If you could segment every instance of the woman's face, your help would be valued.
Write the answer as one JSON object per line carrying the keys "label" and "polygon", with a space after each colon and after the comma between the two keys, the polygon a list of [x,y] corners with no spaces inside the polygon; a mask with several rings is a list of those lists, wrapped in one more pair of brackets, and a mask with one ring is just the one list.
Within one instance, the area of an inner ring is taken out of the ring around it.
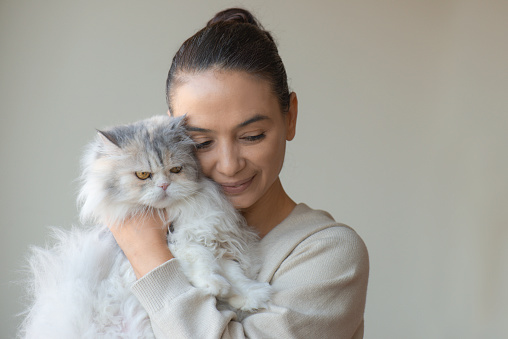
{"label": "woman's face", "polygon": [[247,209],[262,199],[276,199],[282,188],[277,182],[284,160],[286,141],[294,138],[297,112],[297,101],[295,93],[291,93],[291,106],[289,112],[283,115],[276,96],[272,93],[270,84],[266,81],[243,72],[211,70],[194,74],[185,74],[179,78],[184,80],[173,89],[172,102],[173,116],[187,115],[190,135],[198,144],[197,154],[204,173],[222,186],[225,193],[236,208]]}

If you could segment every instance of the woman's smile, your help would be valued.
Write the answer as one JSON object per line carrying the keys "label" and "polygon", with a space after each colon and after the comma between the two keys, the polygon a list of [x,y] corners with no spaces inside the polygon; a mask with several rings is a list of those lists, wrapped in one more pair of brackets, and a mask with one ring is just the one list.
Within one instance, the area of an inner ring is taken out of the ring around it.
{"label": "woman's smile", "polygon": [[237,181],[239,182],[225,183],[219,183],[221,186],[224,192],[228,195],[235,195],[243,193],[244,191],[248,189],[251,184],[252,183],[255,176],[254,176],[245,180]]}

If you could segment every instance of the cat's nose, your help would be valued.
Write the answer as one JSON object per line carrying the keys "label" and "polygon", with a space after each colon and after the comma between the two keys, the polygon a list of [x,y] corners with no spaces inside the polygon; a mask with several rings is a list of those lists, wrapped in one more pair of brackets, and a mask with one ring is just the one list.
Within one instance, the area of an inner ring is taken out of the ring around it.
{"label": "cat's nose", "polygon": [[159,185],[157,185],[165,191],[169,185],[168,183],[163,183]]}

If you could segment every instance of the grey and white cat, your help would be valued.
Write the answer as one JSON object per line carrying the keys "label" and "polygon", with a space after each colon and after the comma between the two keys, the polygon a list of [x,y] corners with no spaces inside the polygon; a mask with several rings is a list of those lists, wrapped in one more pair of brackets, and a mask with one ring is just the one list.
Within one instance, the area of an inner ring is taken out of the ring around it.
{"label": "grey and white cat", "polygon": [[34,248],[29,261],[32,278],[29,282],[32,300],[20,333],[26,338],[153,338],[148,316],[129,289],[136,279],[130,264],[105,225],[121,221],[130,216],[157,213],[171,223],[171,231],[168,235],[168,246],[193,285],[222,300],[235,309],[248,312],[264,307],[270,296],[270,285],[255,280],[259,268],[257,250],[258,238],[222,193],[218,185],[202,174],[195,153],[195,144],[185,131],[185,118],[172,118],[165,116],[158,116],[100,132],[90,145],[83,159],[82,187],[78,199],[82,206],[80,215],[83,221],[93,222],[97,227],[74,228],[70,231],[54,230],[56,244],[48,249]]}

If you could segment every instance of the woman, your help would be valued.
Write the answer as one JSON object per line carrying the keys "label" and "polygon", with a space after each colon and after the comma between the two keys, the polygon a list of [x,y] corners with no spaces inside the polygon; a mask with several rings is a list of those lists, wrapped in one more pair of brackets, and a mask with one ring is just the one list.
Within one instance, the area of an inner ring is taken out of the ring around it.
{"label": "woman", "polygon": [[286,142],[294,139],[298,107],[297,94],[289,92],[284,67],[272,38],[249,12],[241,9],[230,9],[219,13],[200,31],[186,41],[174,57],[167,81],[168,114],[175,116],[187,115],[190,134],[198,144],[197,154],[205,174],[220,184],[231,202],[260,234],[262,268],[257,279],[271,283],[274,293],[268,306],[238,322],[233,312],[216,310],[214,297],[204,295],[190,284],[166,245],[166,235],[158,219],[133,219],[118,227],[111,227],[114,236],[135,270],[138,279],[132,290],[148,312],[156,335],[161,338],[363,338],[363,321],[368,275],[368,255],[364,243],[352,229],[336,222],[325,212],[314,210],[303,204],[297,204],[285,193],[279,178],[284,158]]}

